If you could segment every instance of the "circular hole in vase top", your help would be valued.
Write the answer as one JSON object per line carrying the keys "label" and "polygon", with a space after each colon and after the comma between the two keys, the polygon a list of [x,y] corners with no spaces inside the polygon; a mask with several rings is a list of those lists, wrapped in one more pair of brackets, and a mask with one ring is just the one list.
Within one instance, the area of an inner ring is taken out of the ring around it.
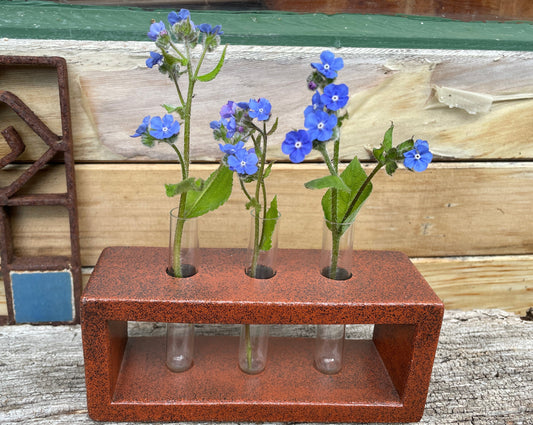
{"label": "circular hole in vase top", "polygon": [[331,274],[329,265],[328,267],[324,267],[321,271],[321,273],[323,276],[333,280],[347,280],[351,278],[352,277],[352,273],[345,269],[340,267],[337,267],[335,275],[336,276],[332,276],[332,272]]}
{"label": "circular hole in vase top", "polygon": [[245,272],[249,277],[257,279],[269,279],[276,275],[276,273],[274,269],[270,267],[263,265],[259,264],[258,266],[257,264],[255,275],[252,272],[251,267],[247,268]]}
{"label": "circular hole in vase top", "polygon": [[166,269],[167,274],[175,278],[185,278],[190,277],[196,274],[197,272],[197,268],[190,264],[183,264],[181,267],[181,276],[176,276],[174,273],[174,268],[170,267]]}

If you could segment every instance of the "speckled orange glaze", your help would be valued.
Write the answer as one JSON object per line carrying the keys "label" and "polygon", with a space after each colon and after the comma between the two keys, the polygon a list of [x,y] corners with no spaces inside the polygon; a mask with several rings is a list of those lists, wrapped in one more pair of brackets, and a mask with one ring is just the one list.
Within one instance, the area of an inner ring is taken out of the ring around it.
{"label": "speckled orange glaze", "polygon": [[[244,273],[244,251],[235,249],[202,249],[200,267],[196,276],[177,280],[165,273],[167,254],[166,248],[112,247],[103,251],[84,293],[81,306],[88,407],[90,418],[103,421],[180,421],[411,422],[420,420],[423,412],[444,309],[443,304],[407,257],[403,253],[384,251],[355,251],[353,277],[344,281],[333,281],[322,276],[318,270],[319,250],[280,250],[281,263],[275,276],[267,280],[254,280]],[[313,340],[309,338],[271,338],[267,368],[259,375],[247,375],[238,370],[236,337],[197,337],[193,367],[184,373],[171,373],[165,366],[165,344],[163,338],[136,337],[128,339],[126,321],[207,323],[324,324],[330,323],[375,324],[373,341],[347,340],[345,347],[345,363],[340,373],[333,376],[323,375],[313,368]]]}

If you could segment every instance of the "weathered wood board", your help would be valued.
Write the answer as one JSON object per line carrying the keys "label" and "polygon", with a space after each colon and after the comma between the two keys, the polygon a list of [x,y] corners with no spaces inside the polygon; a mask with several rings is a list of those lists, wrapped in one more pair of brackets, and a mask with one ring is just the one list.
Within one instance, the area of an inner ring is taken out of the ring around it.
{"label": "weathered wood board", "polygon": [[430,284],[439,297],[443,300],[447,309],[457,309],[468,310],[480,308],[499,308],[523,315],[533,305],[533,256],[529,255],[521,256],[496,256],[474,257],[432,258],[416,258],[412,259],[418,269]]}
{"label": "weathered wood board", "polygon": [[[436,163],[424,173],[417,174],[401,169],[391,178],[383,172],[376,176],[374,192],[357,218],[355,249],[386,249],[401,250],[412,256],[445,256],[530,254],[533,250],[533,218],[530,213],[533,185],[533,167],[527,163]],[[168,212],[178,201],[165,197],[163,183],[173,183],[178,173],[177,166],[169,164],[78,164],[76,173],[77,179],[82,265],[93,265],[104,246],[126,245],[166,246],[168,235]],[[322,211],[320,205],[321,191],[311,191],[303,187],[304,182],[325,174],[324,166],[319,164],[277,164],[269,178],[268,187],[272,196],[277,193],[282,219],[280,226],[280,243],[281,247],[320,248]],[[13,232],[19,252],[36,255],[58,250],[61,255],[68,249],[68,224],[60,207],[14,208],[13,219]],[[244,246],[248,236],[246,230],[234,231],[248,225],[249,213],[244,209],[245,200],[237,189],[226,205],[202,218],[200,241],[205,246]],[[61,184],[62,166],[51,167],[37,182],[36,191]],[[192,175],[205,178],[216,165],[194,165]],[[369,173],[371,163],[364,166]]]}
{"label": "weathered wood board", "polygon": [[[533,405],[530,395],[533,378],[533,323],[520,320],[517,316],[497,310],[483,310],[468,312],[446,311],[434,364],[425,411],[420,424],[475,424],[479,425],[528,424],[533,414]],[[81,335],[80,326],[22,326],[0,327],[0,406],[0,423],[7,424],[59,425],[66,424],[90,425],[95,423],[87,416]],[[143,334],[160,333],[162,327],[148,325]],[[302,329],[296,328],[296,335],[308,335]],[[349,326],[348,335],[359,333]]]}
{"label": "weathered wood board", "polygon": [[[344,48],[337,51],[346,60],[341,80],[350,86],[352,98],[348,108],[351,117],[343,129],[343,156],[346,160],[355,154],[368,160],[368,148],[379,143],[391,119],[395,124],[395,138],[398,142],[413,135],[429,140],[436,157],[429,170],[417,176],[402,169],[391,179],[383,173],[376,178],[374,192],[358,218],[355,249],[398,249],[409,254],[448,308],[497,307],[520,313],[532,304],[533,223],[530,211],[533,187],[533,144],[529,143],[532,134],[533,52],[406,50]],[[0,39],[0,54],[57,55],[67,58],[70,81],[83,266],[92,266],[105,245],[166,246],[168,235],[168,211],[177,201],[165,197],[162,184],[176,181],[178,171],[172,150],[165,144],[149,150],[130,137],[143,116],[162,114],[161,102],[173,103],[174,92],[166,77],[144,67],[144,61],[153,44],[148,42],[113,42]],[[303,126],[303,108],[311,98],[304,85],[311,61],[316,61],[323,48],[230,46],[223,71],[217,80],[200,87],[194,112],[194,160],[211,164],[196,164],[194,174],[205,178],[221,156],[209,130],[209,122],[218,117],[219,107],[229,99],[242,100],[260,96],[269,97],[280,120],[280,129],[272,139],[271,158],[286,161],[279,148],[286,131]],[[311,162],[299,165],[277,163],[269,183],[270,193],[279,195],[282,214],[280,246],[284,247],[319,248],[321,233],[320,191],[304,190],[303,183],[326,173],[323,165]],[[16,253],[28,255],[69,253],[68,223],[65,211],[61,207],[12,208]],[[60,131],[56,77],[52,70],[0,67],[0,90],[10,90],[22,98],[52,130]],[[202,246],[243,246],[247,239],[247,230],[235,231],[249,225],[243,197],[238,193],[223,208],[202,218],[201,239]],[[8,108],[0,104],[0,129],[13,124],[28,144],[21,161],[36,159],[46,148]],[[28,192],[62,191],[65,187],[62,167],[55,164],[34,180]],[[15,165],[0,172],[0,188],[13,179],[25,165]],[[0,282],[0,316],[7,315],[3,286]],[[7,144],[0,136],[0,157],[7,153]]]}
{"label": "weathered wood board", "polygon": [[[350,118],[343,130],[343,158],[349,158],[356,154],[363,159],[368,158],[367,148],[379,144],[391,119],[396,125],[396,138],[400,141],[413,136],[429,140],[438,159],[533,159],[533,144],[525,143],[532,131],[533,96],[533,52],[412,50],[342,48],[335,52],[344,57],[345,66],[340,79],[350,87],[352,97],[348,107]],[[144,62],[154,44],[146,42],[42,41],[2,39],[0,43],[0,54],[58,55],[66,58],[69,68],[76,160],[82,161],[128,160],[135,161],[174,160],[173,152],[162,146],[150,149],[129,137],[145,115],[163,115],[162,103],[176,103],[176,94],[169,80],[154,69],[147,69]],[[221,158],[217,144],[212,137],[209,122],[218,118],[218,110],[228,99],[241,100],[262,96],[271,100],[274,113],[280,117],[280,128],[272,139],[271,158],[287,160],[279,149],[286,131],[303,127],[303,110],[310,101],[311,93],[305,87],[305,79],[310,70],[310,62],[317,61],[322,47],[277,47],[229,46],[226,63],[217,80],[199,86],[193,114],[194,160],[211,161]],[[59,123],[51,118],[56,110],[51,89],[53,74],[44,70],[43,79],[35,79],[28,69],[11,71],[0,68],[0,88],[12,90],[36,110],[52,128]],[[0,109],[0,125],[12,117],[4,108]],[[24,154],[23,159],[32,159],[40,147],[34,147]],[[206,70],[215,65],[216,55],[206,62]],[[434,94],[435,87],[451,90]],[[0,144],[0,156],[7,147]]]}
{"label": "weathered wood board", "polygon": [[[470,0],[466,3],[459,0],[450,0],[415,2],[407,0],[396,0],[392,2],[353,2],[342,0],[265,0],[266,5],[273,9],[309,13],[375,13],[417,15],[436,16],[464,20],[488,20],[492,19],[501,20],[506,19],[523,20],[533,18],[533,10],[530,3],[526,0]],[[92,0],[91,3],[108,2],[120,3],[120,0]],[[77,2],[81,0],[67,0],[71,2]]]}
{"label": "weathered wood board", "polygon": [[[414,264],[426,279],[438,296],[443,300],[446,309],[455,309],[466,310],[496,308],[523,315],[531,305],[533,286],[533,256],[529,255],[516,256],[457,257],[453,258],[411,258]],[[3,282],[0,277],[0,316],[8,316]],[[82,277],[84,286],[88,280],[93,268],[85,268]]]}
{"label": "weathered wood board", "polygon": [[6,301],[5,290],[4,284],[2,279],[0,279],[0,317],[9,315],[8,314],[7,303]]}

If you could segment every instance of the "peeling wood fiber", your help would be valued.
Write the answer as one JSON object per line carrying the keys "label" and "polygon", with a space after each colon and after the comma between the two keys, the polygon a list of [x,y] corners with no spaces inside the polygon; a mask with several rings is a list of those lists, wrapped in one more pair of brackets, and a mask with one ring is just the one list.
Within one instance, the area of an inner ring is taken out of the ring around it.
{"label": "peeling wood fiber", "polygon": [[[533,403],[530,396],[530,390],[533,383],[533,355],[532,322],[523,321],[517,316],[498,310],[483,310],[467,312],[446,311],[443,323],[424,415],[419,424],[462,424],[499,425],[503,423],[527,424],[533,413]],[[34,425],[94,424],[87,414],[80,326],[38,327],[23,325],[0,328],[0,422],[7,425],[30,423]],[[138,324],[129,331],[136,335],[156,335],[165,330],[159,324]],[[296,327],[292,331],[276,329],[275,333],[312,336],[312,331],[304,327]],[[368,338],[368,330],[348,326],[348,337],[353,338]],[[209,334],[214,331],[209,327],[204,327],[197,332]]]}

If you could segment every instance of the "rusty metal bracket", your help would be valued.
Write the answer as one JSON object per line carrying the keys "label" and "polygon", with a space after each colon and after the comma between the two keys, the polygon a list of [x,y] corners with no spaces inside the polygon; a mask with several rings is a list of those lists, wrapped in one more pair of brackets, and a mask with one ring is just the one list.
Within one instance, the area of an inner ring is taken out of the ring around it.
{"label": "rusty metal bracket", "polygon": [[[35,161],[15,180],[5,187],[0,188],[0,246],[1,264],[9,316],[0,318],[0,322],[15,323],[14,303],[11,282],[11,271],[43,271],[68,269],[72,275],[74,303],[74,316],[71,322],[52,322],[57,324],[62,323],[79,323],[79,302],[82,286],[78,219],[72,137],[67,68],[65,59],[60,57],[0,56],[0,66],[17,66],[52,67],[57,71],[62,133],[58,135],[51,131],[37,115],[20,99],[10,91],[0,91],[0,102],[13,110],[40,138],[48,147],[45,153]],[[9,207],[18,206],[44,206],[60,205],[68,210],[70,230],[71,256],[62,256],[19,257],[14,255],[9,213]],[[66,184],[66,193],[21,194],[18,193],[37,172],[45,167],[51,160],[55,159],[58,154],[62,154],[65,168]],[[9,153],[0,159],[0,169],[16,160],[25,149],[25,143],[12,125],[0,131],[11,149]]]}

